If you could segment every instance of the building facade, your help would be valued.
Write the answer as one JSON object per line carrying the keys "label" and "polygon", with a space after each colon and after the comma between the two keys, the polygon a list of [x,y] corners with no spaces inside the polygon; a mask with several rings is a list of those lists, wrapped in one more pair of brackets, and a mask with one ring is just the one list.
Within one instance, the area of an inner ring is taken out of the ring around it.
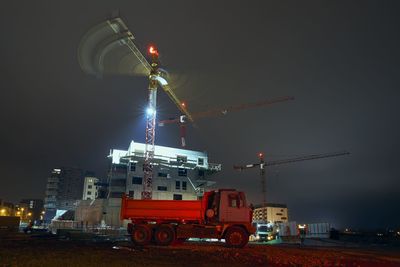
{"label": "building facade", "polygon": [[84,183],[82,200],[93,200],[97,198],[98,196],[98,187],[99,179],[95,177],[93,176],[95,175],[86,175],[84,179]]}
{"label": "building facade", "polygon": [[[75,220],[83,223],[81,224],[92,226],[106,225],[112,227],[120,227],[125,223],[120,220],[120,208],[122,195],[125,194],[131,198],[140,199],[143,188],[143,169],[145,144],[132,141],[128,149],[124,150],[112,149],[108,157],[110,160],[110,167],[108,178],[107,187],[101,185],[101,188],[107,188],[106,199],[100,198],[93,200],[81,200],[75,212]],[[153,184],[152,199],[177,200],[191,200],[198,199],[204,192],[204,190],[216,183],[209,179],[211,175],[221,170],[221,165],[209,163],[207,153],[203,152],[160,146],[155,146],[155,155],[152,161],[153,171]]]}
{"label": "building facade", "polygon": [[51,220],[55,215],[57,209],[62,210],[74,210],[76,207],[77,201],[82,199],[83,190],[84,182],[84,173],[82,169],[78,168],[71,168],[63,167],[61,168],[57,168],[52,170],[50,177],[48,179],[46,188],[44,204],[45,212],[45,220]]}
{"label": "building facade", "polygon": [[[210,175],[221,170],[221,164],[213,164],[208,162],[208,155],[204,152],[161,146],[155,146],[154,158],[152,163],[153,169],[153,188],[152,199],[159,199],[182,200],[191,200],[196,199],[203,194],[204,189],[215,183],[208,179]],[[143,188],[143,166],[144,160],[145,144],[132,141],[127,151],[114,149],[110,151],[109,157],[111,165],[108,180],[109,187],[108,194],[108,198],[120,198],[124,192],[131,198],[140,199]]]}
{"label": "building facade", "polygon": [[269,203],[264,207],[259,207],[254,209],[253,214],[253,222],[258,223],[281,223],[288,222],[288,209],[286,204],[281,204]]}

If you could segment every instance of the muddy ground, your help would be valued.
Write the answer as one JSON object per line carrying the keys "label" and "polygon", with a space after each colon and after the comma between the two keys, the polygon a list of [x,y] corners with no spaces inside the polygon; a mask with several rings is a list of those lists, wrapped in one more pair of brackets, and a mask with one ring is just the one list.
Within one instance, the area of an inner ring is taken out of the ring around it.
{"label": "muddy ground", "polygon": [[235,249],[227,248],[221,243],[188,242],[168,247],[149,246],[145,247],[136,247],[128,242],[100,242],[61,240],[53,238],[43,238],[23,237],[11,239],[0,239],[0,266],[83,266],[87,267],[114,266],[223,266],[231,267],[238,266],[360,266],[400,266],[400,248],[357,248],[325,247],[290,245],[279,245],[251,244],[243,249]]}

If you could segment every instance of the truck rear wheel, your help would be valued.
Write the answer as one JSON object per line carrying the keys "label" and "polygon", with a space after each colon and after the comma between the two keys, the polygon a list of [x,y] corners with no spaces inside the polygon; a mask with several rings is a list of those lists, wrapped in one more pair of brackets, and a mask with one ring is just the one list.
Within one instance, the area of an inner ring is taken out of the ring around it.
{"label": "truck rear wheel", "polygon": [[249,237],[247,233],[243,228],[234,226],[228,229],[226,233],[225,238],[226,243],[229,247],[240,248],[244,247],[248,242],[249,241]]}
{"label": "truck rear wheel", "polygon": [[175,238],[175,230],[170,226],[164,225],[156,228],[154,236],[154,239],[157,245],[167,246],[174,242]]}
{"label": "truck rear wheel", "polygon": [[151,237],[151,230],[149,226],[145,225],[135,225],[133,229],[132,236],[132,241],[137,245],[146,245],[150,243]]}

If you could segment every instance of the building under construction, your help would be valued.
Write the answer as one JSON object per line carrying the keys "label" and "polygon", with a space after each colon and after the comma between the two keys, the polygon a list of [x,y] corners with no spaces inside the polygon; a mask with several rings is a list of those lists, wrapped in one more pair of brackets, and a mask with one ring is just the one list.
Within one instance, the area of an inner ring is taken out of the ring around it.
{"label": "building under construction", "polygon": [[[194,199],[203,194],[204,188],[208,187],[215,183],[208,179],[212,174],[221,170],[221,164],[217,164],[209,163],[207,153],[197,151],[161,146],[156,145],[154,155],[152,162],[153,174],[153,188],[152,199],[190,200]],[[109,156],[111,164],[108,180],[109,187],[108,198],[120,198],[124,192],[131,198],[140,199],[143,188],[143,166],[145,158],[145,144],[132,141],[129,146],[128,150],[111,149]]]}
{"label": "building under construction", "polygon": [[[192,200],[196,199],[203,194],[206,189],[216,183],[209,179],[211,175],[221,170],[221,164],[214,164],[209,162],[207,153],[203,152],[155,145],[155,150],[154,157],[152,161],[153,177],[152,186],[152,199],[173,200]],[[142,195],[144,178],[143,166],[145,162],[145,144],[132,141],[127,150],[112,149],[108,157],[110,160],[110,169],[108,177],[108,193],[106,199],[86,200],[82,200],[78,206],[75,215],[75,220],[91,226],[102,224],[110,226],[121,226],[120,215],[121,198],[124,193],[131,198],[140,199]]]}

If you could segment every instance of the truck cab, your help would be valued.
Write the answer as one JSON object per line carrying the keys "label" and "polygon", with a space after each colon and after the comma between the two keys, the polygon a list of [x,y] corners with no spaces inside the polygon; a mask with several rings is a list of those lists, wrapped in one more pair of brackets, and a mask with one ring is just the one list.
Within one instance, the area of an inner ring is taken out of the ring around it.
{"label": "truck cab", "polygon": [[229,223],[242,222],[246,222],[250,220],[252,215],[252,211],[247,204],[245,194],[241,192],[231,189],[222,189],[215,191],[207,192],[205,196],[208,200],[207,207],[206,216],[209,222]]}
{"label": "truck cab", "polygon": [[278,226],[273,223],[264,223],[260,222],[262,223],[255,223],[256,228],[255,239],[258,241],[270,241],[274,239],[276,239],[278,232]]}

